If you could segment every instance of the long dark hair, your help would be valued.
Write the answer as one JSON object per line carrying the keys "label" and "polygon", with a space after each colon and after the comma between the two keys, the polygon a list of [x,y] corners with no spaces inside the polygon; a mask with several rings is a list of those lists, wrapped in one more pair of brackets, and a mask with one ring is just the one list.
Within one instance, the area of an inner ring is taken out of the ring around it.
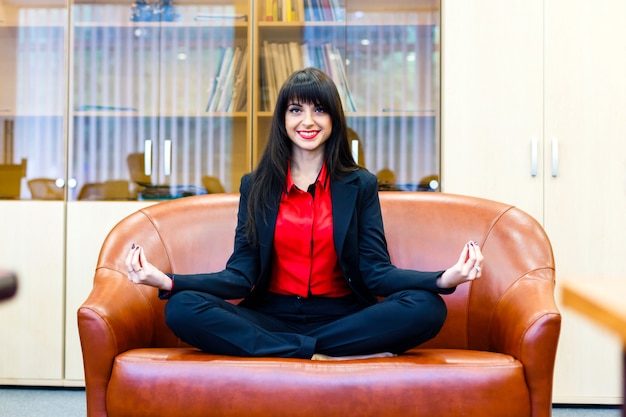
{"label": "long dark hair", "polygon": [[353,158],[348,140],[347,126],[341,99],[334,81],[320,69],[310,67],[296,71],[288,78],[280,89],[274,111],[267,144],[253,176],[253,181],[247,203],[248,213],[245,228],[248,240],[253,247],[258,243],[256,225],[257,218],[267,222],[267,213],[279,204],[281,192],[285,191],[288,164],[291,155],[292,143],[285,129],[285,116],[290,102],[310,103],[323,108],[331,116],[332,132],[324,146],[324,158],[330,178],[339,178],[359,168]]}

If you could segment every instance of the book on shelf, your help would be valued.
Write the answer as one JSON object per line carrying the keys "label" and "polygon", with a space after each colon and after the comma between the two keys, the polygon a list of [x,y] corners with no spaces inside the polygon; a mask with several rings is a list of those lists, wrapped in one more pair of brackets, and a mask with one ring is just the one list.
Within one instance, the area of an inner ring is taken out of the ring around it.
{"label": "book on shelf", "polygon": [[218,98],[212,110],[215,111],[227,111],[228,108],[233,95],[234,75],[235,68],[239,65],[242,53],[242,49],[239,47],[235,47],[233,51],[232,57],[226,69],[226,72],[222,83],[221,88],[218,92]]}
{"label": "book on shelf", "polygon": [[294,41],[289,41],[288,44],[288,48],[291,66],[292,72],[296,70],[304,67],[303,62],[302,55],[300,52],[300,45]]}
{"label": "book on shelf", "polygon": [[263,15],[264,16],[263,20],[276,22],[280,21],[285,22],[302,22],[306,20],[305,12],[306,14],[305,0],[265,0]]}
{"label": "book on shelf", "polygon": [[300,44],[300,52],[303,69],[304,68],[313,66],[309,51],[309,48],[307,43],[304,43]]}
{"label": "book on shelf", "polygon": [[339,0],[305,0],[303,5],[304,11],[303,15],[304,21],[318,22],[329,21],[345,21],[345,13],[343,8],[342,8]]}
{"label": "book on shelf", "polygon": [[264,11],[264,21],[302,22],[307,21],[313,22],[336,21],[341,21],[345,20],[345,13],[341,5],[339,0],[265,0]]}
{"label": "book on shelf", "polygon": [[280,51],[280,48],[276,42],[269,42],[269,55],[271,62],[273,70],[272,71],[275,79],[274,84],[278,90],[284,81],[286,76],[287,69],[285,67],[282,63],[282,55]]}
{"label": "book on shelf", "polygon": [[240,51],[237,61],[232,73],[232,89],[230,90],[230,99],[228,100],[228,104],[225,108],[226,111],[241,111],[245,109],[246,98],[246,94],[248,59],[247,48],[243,47]]}
{"label": "book on shelf", "polygon": [[265,0],[264,12],[265,16],[265,21],[277,21],[278,19],[278,15],[277,0]]}
{"label": "book on shelf", "polygon": [[292,0],[282,0],[281,15],[281,20],[285,22],[288,22],[293,21],[292,6]]}
{"label": "book on shelf", "polygon": [[86,104],[84,105],[80,105],[75,107],[75,111],[83,112],[90,111],[108,111],[112,112],[116,111],[127,112],[137,112],[139,108],[130,107],[114,106],[104,105]]}
{"label": "book on shelf", "polygon": [[265,0],[264,7],[263,6],[262,16],[265,16],[261,20],[269,21],[273,21],[272,6],[272,0]]}
{"label": "book on shelf", "polygon": [[248,61],[246,52],[244,49],[241,59],[235,78],[233,88],[233,95],[228,108],[227,111],[232,112],[244,111],[246,103],[247,83],[247,75]]}
{"label": "book on shelf", "polygon": [[195,21],[215,21],[219,22],[221,21],[225,22],[234,21],[247,22],[248,18],[246,14],[227,14],[223,15],[207,14],[197,14],[194,18]]}
{"label": "book on shelf", "polygon": [[320,0],[321,4],[321,8],[322,16],[324,21],[333,21],[334,19],[334,13],[330,3],[330,0]]}
{"label": "book on shelf", "polygon": [[263,109],[270,111],[276,100],[280,88],[289,75],[296,70],[306,67],[317,67],[329,75],[335,83],[341,96],[345,110],[351,112],[357,111],[348,85],[344,62],[339,49],[327,42],[320,45],[313,45],[307,42],[300,44],[293,42],[279,42],[263,41],[261,89],[264,93],[262,103]]}
{"label": "book on shelf", "polygon": [[318,20],[316,14],[313,4],[315,0],[305,0],[305,4],[304,9],[305,7],[304,13],[305,17],[305,21],[314,21]]}
{"label": "book on shelf", "polygon": [[226,72],[226,66],[229,65],[229,61],[232,56],[233,51],[232,47],[221,47],[220,50],[220,56],[218,62],[216,74],[213,79],[212,86],[210,90],[210,95],[209,100],[206,107],[206,112],[214,111],[215,105],[214,103],[219,100],[218,95],[223,82],[224,76]]}
{"label": "book on shelf", "polygon": [[330,60],[331,64],[331,76],[337,85],[344,101],[344,109],[349,112],[356,112],[356,107],[351,92],[348,85],[347,77],[344,62],[342,59],[340,52],[337,47],[333,47],[328,44],[331,49],[332,57]]}
{"label": "book on shelf", "polygon": [[[245,90],[242,95],[241,91],[246,80],[247,64],[247,47],[235,46],[222,47],[216,73],[212,81],[212,85],[209,91],[209,99],[205,111],[208,112],[216,112],[239,111],[241,106],[245,107]],[[241,101],[241,94],[244,98],[243,104]]]}
{"label": "book on shelf", "polygon": [[267,89],[267,94],[268,95],[264,96],[265,100],[265,104],[264,109],[270,109],[272,105],[276,102],[277,97],[276,96],[277,88],[275,79],[275,72],[272,70],[273,66],[271,61],[272,55],[268,41],[264,39],[263,45],[262,64],[264,85]]}
{"label": "book on shelf", "polygon": [[305,0],[291,0],[295,2],[295,20],[301,22],[305,21]]}

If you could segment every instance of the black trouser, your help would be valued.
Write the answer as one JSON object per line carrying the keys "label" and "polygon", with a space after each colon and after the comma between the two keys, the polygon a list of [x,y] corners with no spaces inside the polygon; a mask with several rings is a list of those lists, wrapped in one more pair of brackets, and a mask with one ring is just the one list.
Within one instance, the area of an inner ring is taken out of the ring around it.
{"label": "black trouser", "polygon": [[270,294],[261,306],[254,309],[238,306],[206,293],[191,291],[183,291],[172,296],[166,306],[165,313],[166,323],[180,339],[209,353],[236,356],[261,356],[310,358],[315,352],[333,356],[361,355],[383,352],[401,353],[430,339],[438,333],[445,320],[447,312],[445,304],[440,295],[421,290],[406,290],[394,294],[374,305],[365,308],[351,296],[340,298],[308,298]]}

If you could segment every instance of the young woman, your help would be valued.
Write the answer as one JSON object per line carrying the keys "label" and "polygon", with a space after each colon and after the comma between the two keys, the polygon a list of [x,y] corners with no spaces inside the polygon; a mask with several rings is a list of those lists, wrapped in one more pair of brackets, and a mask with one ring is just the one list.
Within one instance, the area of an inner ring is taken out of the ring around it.
{"label": "young woman", "polygon": [[[168,299],[165,311],[166,323],[180,339],[206,352],[239,356],[267,356],[324,359],[358,355],[399,354],[435,336],[445,321],[447,309],[439,293],[450,293],[461,283],[480,277],[484,258],[477,244],[469,242],[462,248],[457,263],[445,271],[427,272],[400,269],[391,264],[385,240],[376,176],[357,166],[352,157],[347,137],[347,126],[339,94],[332,79],[318,69],[306,68],[293,73],[281,88],[274,113],[267,146],[256,170],[242,178],[234,250],[223,272],[196,274],[165,274],[150,263],[141,247],[133,244],[126,260],[130,281],[160,288],[160,297]],[[234,305],[223,300],[244,298],[241,304]]]}

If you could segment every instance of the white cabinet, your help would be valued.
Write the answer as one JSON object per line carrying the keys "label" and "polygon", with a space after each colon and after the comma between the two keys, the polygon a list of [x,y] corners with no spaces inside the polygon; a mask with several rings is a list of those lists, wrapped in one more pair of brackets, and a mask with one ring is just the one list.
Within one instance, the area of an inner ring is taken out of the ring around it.
{"label": "white cabinet", "polygon": [[63,341],[64,317],[63,313],[64,293],[64,203],[59,201],[0,201],[0,229],[3,237],[0,241],[0,261],[3,268],[18,272],[18,291],[15,297],[0,304],[0,328],[4,330],[0,340],[0,385],[27,384],[59,385],[63,375],[62,358],[64,345]]}
{"label": "white cabinet", "polygon": [[[479,0],[466,1],[446,0],[442,5],[442,139],[442,186],[445,191],[477,195],[513,203],[540,219],[542,209],[543,169],[541,165],[543,132],[543,67],[542,0],[513,0],[509,1]],[[537,176],[531,176],[531,148],[535,142],[537,153]]]}
{"label": "white cabinet", "polygon": [[[583,278],[596,281],[610,291],[610,280],[626,280],[624,233],[626,228],[626,27],[623,23],[626,16],[626,4],[621,0],[588,1],[580,0],[545,0],[545,107],[544,140],[550,152],[546,154],[545,193],[544,223],[554,246],[558,279]],[[621,346],[611,334],[564,309],[563,329],[557,364],[555,397],[563,402],[618,403],[622,402],[621,375]]]}
{"label": "white cabinet", "polygon": [[81,349],[79,339],[77,323],[77,310],[87,297],[92,287],[92,280],[88,277],[93,277],[100,249],[105,238],[110,230],[124,217],[156,202],[127,202],[96,201],[92,202],[68,202],[67,255],[66,279],[67,285],[65,308],[67,318],[65,330],[65,385],[84,386],[84,376]]}
{"label": "white cabinet", "polygon": [[[554,247],[558,283],[571,278],[593,279],[610,290],[610,280],[626,279],[626,266],[623,262],[623,233],[626,228],[626,104],[626,28],[622,23],[626,13],[626,4],[620,0],[543,0],[517,1],[477,0],[471,1],[445,0],[442,10],[442,191],[481,196],[512,203],[532,214],[544,225]],[[621,347],[613,337],[567,309],[562,308],[563,324],[555,372],[554,401],[558,403],[596,403],[617,404],[622,401],[621,376]]]}
{"label": "white cabinet", "polygon": [[[0,327],[3,333],[0,339],[0,384],[61,385],[63,376],[65,282],[64,278],[65,236],[64,172],[65,88],[67,31],[65,24],[68,10],[59,4],[45,8],[26,2],[0,2],[0,256],[0,266],[15,272],[18,277],[18,292],[14,298],[0,304]],[[10,171],[22,160],[20,172]]]}
{"label": "white cabinet", "polygon": [[0,327],[6,330],[0,345],[0,385],[19,385],[84,386],[82,358],[78,334],[76,314],[79,307],[89,294],[101,244],[112,227],[125,216],[155,202],[118,202],[106,201],[84,202],[40,201],[0,201],[0,229],[4,238],[0,240],[1,267],[18,272],[18,291],[15,297],[0,304]]}

